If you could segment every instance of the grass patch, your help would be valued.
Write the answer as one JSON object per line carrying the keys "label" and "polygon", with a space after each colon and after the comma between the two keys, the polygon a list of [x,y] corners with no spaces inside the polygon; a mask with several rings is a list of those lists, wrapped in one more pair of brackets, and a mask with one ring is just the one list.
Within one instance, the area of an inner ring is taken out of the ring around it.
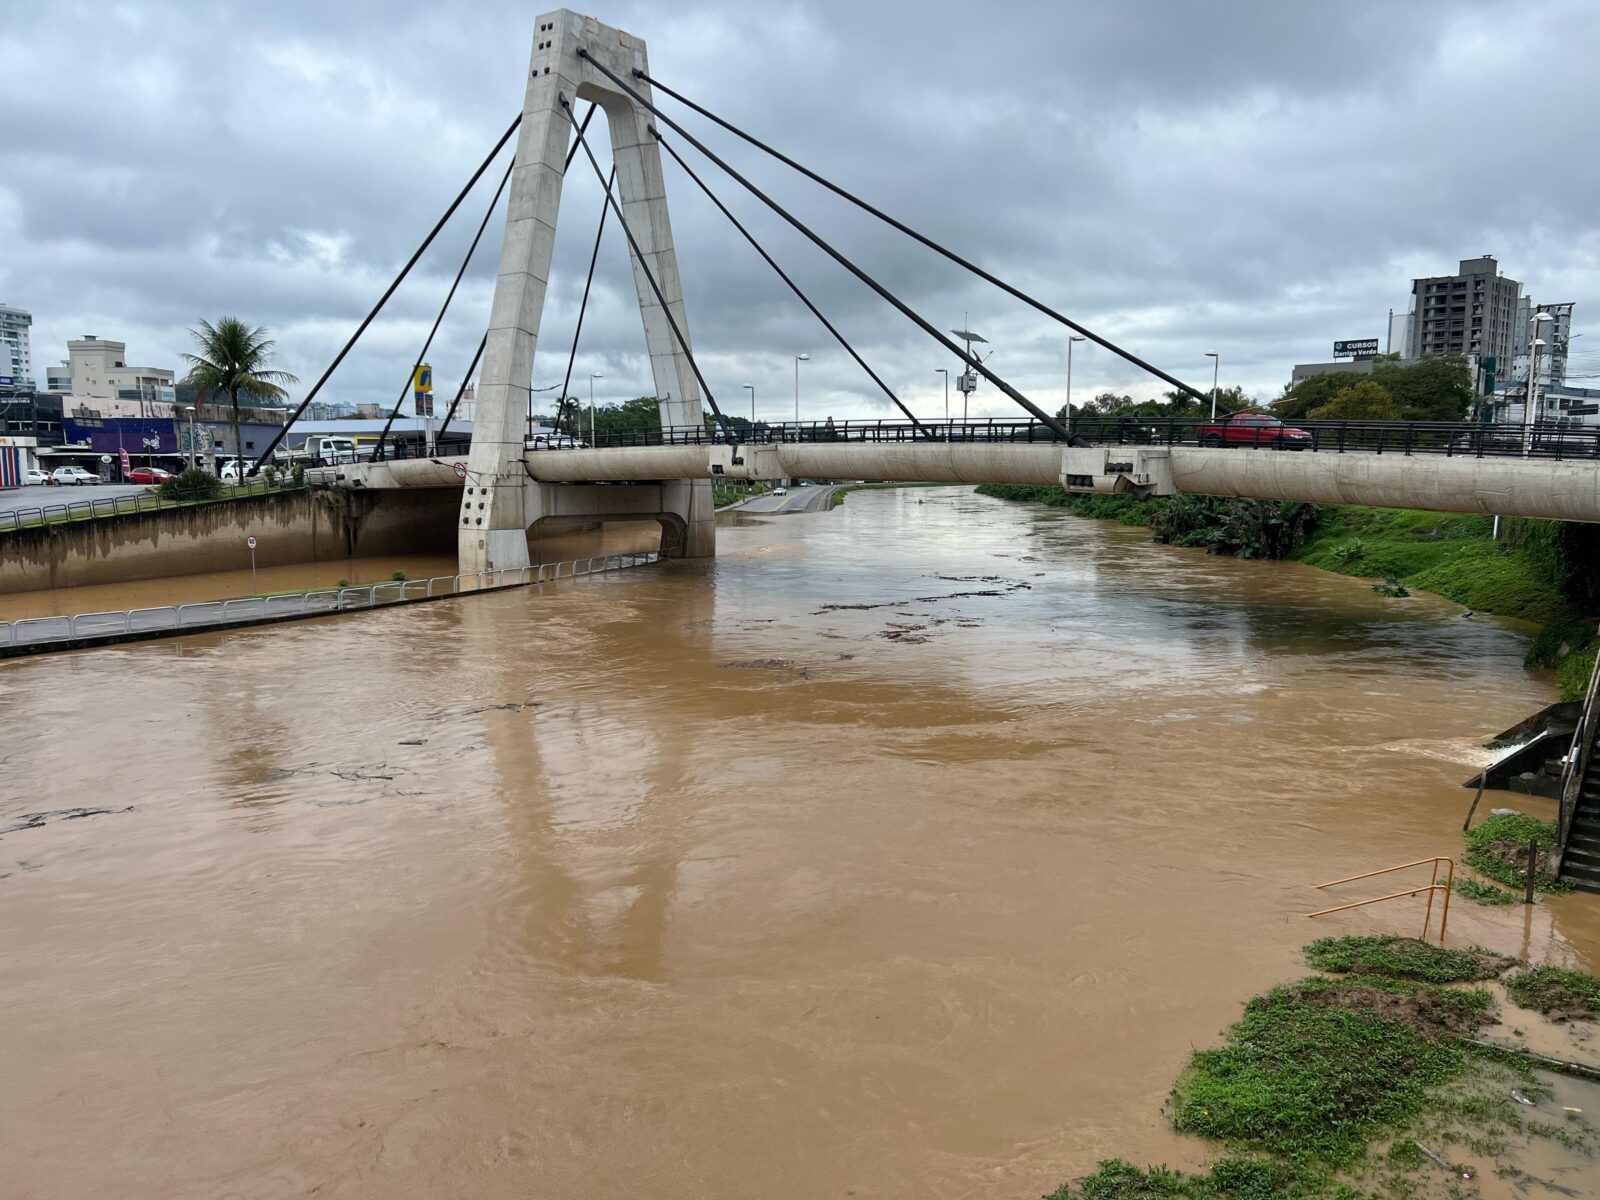
{"label": "grass patch", "polygon": [[1460,949],[1435,946],[1414,938],[1384,935],[1332,937],[1320,939],[1305,947],[1305,959],[1315,970],[1356,975],[1374,975],[1439,984],[1490,979],[1499,975],[1518,961],[1478,947]]}
{"label": "grass patch", "polygon": [[[1249,1002],[1241,1020],[1228,1030],[1224,1047],[1195,1052],[1173,1088],[1172,1109],[1174,1127],[1235,1146],[1269,1153],[1302,1168],[1314,1165],[1336,1168],[1357,1162],[1372,1139],[1419,1116],[1429,1089],[1448,1082],[1462,1073],[1466,1060],[1461,1050],[1438,1036],[1446,1026],[1435,1024],[1435,1014],[1385,1002],[1381,997],[1405,998],[1393,990],[1359,983],[1313,979],[1276,989]],[[1416,997],[1432,994],[1416,988]]]}
{"label": "grass patch", "polygon": [[1492,814],[1465,835],[1467,852],[1463,860],[1479,873],[1518,890],[1524,886],[1528,865],[1530,841],[1537,843],[1535,870],[1535,888],[1540,891],[1563,892],[1571,890],[1571,885],[1558,879],[1551,866],[1555,851],[1556,831],[1555,821],[1546,821],[1518,812]]}
{"label": "grass patch", "polygon": [[1535,966],[1518,972],[1508,977],[1506,983],[1508,993],[1517,1004],[1558,1020],[1576,1017],[1592,1019],[1600,1016],[1600,979],[1583,972],[1551,966]]}
{"label": "grass patch", "polygon": [[1339,1200],[1360,1195],[1352,1189],[1337,1185],[1327,1173],[1295,1167],[1270,1159],[1247,1157],[1229,1157],[1218,1161],[1204,1174],[1188,1174],[1159,1167],[1141,1169],[1120,1159],[1103,1160],[1096,1171],[1081,1181],[1076,1191],[1066,1184],[1043,1200],[1256,1200]]}
{"label": "grass patch", "polygon": [[1488,884],[1469,877],[1463,877],[1455,880],[1453,889],[1456,894],[1476,903],[1491,906],[1503,906],[1515,903],[1521,898],[1518,894],[1492,884]]}

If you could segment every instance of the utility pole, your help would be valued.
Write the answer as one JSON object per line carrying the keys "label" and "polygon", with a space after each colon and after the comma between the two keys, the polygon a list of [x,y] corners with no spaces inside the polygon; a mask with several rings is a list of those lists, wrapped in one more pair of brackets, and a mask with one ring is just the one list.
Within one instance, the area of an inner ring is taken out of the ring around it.
{"label": "utility pole", "polygon": [[1210,418],[1213,422],[1216,420],[1220,358],[1218,352],[1205,352],[1206,357],[1212,357],[1214,361],[1214,379],[1211,400],[1211,409]]}
{"label": "utility pole", "polygon": [[800,421],[800,386],[799,381],[800,375],[799,364],[804,361],[809,361],[809,353],[802,353],[795,356],[795,414],[796,434],[798,438],[798,429]]}
{"label": "utility pole", "polygon": [[[1535,404],[1539,352],[1546,344],[1542,338],[1535,336],[1531,338],[1527,383],[1523,419],[1523,456],[1527,458],[1531,454],[1533,431],[1533,412]],[[1537,334],[1541,323],[1554,320],[1550,313],[1538,312],[1530,320],[1533,334]]]}
{"label": "utility pole", "polygon": [[946,433],[948,433],[949,413],[949,399],[948,394],[949,376],[948,369],[942,368],[938,368],[935,373],[942,375],[944,379],[944,418],[946,425]]}
{"label": "utility pole", "polygon": [[750,441],[754,441],[755,437],[756,419],[756,403],[755,390],[754,385],[743,385],[744,389],[750,391],[751,405]]}
{"label": "utility pole", "polygon": [[589,382],[591,415],[591,447],[597,446],[596,411],[594,399],[594,379],[604,378],[603,373],[591,373]]}

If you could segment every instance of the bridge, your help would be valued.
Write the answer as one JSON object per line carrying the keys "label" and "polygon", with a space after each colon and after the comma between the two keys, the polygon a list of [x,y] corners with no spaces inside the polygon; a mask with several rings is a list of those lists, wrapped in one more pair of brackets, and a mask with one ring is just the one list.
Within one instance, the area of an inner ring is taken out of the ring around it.
{"label": "bridge", "polygon": [[[461,571],[514,570],[530,564],[530,542],[549,521],[654,518],[687,557],[715,554],[711,481],[814,478],[1058,484],[1071,490],[1147,496],[1198,495],[1373,505],[1600,522],[1600,439],[1555,429],[1512,430],[1468,424],[1309,423],[1293,448],[1269,433],[1255,444],[1223,443],[1206,423],[1167,421],[1076,422],[1045,411],[722,158],[657,102],[657,95],[771,157],[808,181],[1035,311],[1185,394],[1206,400],[1204,393],[928,237],[651,76],[644,41],[563,8],[539,17],[522,110],[297,410],[303,411],[515,133],[516,149],[416,363],[421,364],[500,199],[508,194],[506,225],[487,330],[464,380],[482,363],[473,439],[454,451],[446,433],[461,395],[448,411],[435,454],[423,459],[396,458],[381,438],[373,460],[318,469],[312,482],[380,494],[422,487],[451,500]],[[905,420],[768,425],[730,421],[693,352],[668,206],[663,151],[847,353]],[[590,287],[608,220],[619,226],[627,242],[659,407],[661,429],[581,448],[528,441],[532,375],[566,172],[581,156],[605,194],[559,405],[566,405]],[[677,146],[679,142],[786,223],[947,352],[963,360],[968,381],[981,377],[1022,410],[1018,420],[938,422],[918,418],[748,229]],[[609,130],[610,166],[604,168],[586,133],[597,111]],[[280,433],[255,466],[268,461],[284,435]]]}

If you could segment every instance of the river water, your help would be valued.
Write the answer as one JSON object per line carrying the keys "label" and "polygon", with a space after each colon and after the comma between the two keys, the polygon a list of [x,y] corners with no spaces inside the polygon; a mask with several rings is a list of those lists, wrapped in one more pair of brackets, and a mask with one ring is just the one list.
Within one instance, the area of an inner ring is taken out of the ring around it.
{"label": "river water", "polygon": [[[943,488],[857,492],[833,513],[735,520],[720,532],[720,557],[402,609],[13,662],[0,667],[7,735],[0,749],[0,1158],[7,1197],[363,1197],[1036,1196],[1108,1156],[1198,1166],[1208,1150],[1166,1128],[1160,1105],[1190,1048],[1213,1043],[1248,995],[1302,972],[1297,948],[1319,933],[1416,929],[1414,902],[1307,921],[1327,900],[1313,882],[1458,849],[1473,744],[1554,698],[1549,681],[1520,668],[1526,633],[1431,598],[1381,599],[1358,580],[1150,545],[1145,532]],[[1600,908],[1592,897],[1555,897],[1528,910],[1452,907],[1450,938],[1600,968]]]}

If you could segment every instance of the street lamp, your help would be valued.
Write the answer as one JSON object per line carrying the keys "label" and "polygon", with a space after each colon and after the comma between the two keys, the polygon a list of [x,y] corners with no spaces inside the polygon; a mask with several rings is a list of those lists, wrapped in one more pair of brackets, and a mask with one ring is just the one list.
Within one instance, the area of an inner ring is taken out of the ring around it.
{"label": "street lamp", "polygon": [[1211,421],[1215,421],[1216,417],[1219,371],[1220,367],[1220,358],[1218,352],[1205,352],[1205,356],[1213,358],[1214,362],[1214,378],[1211,402]]}
{"label": "street lamp", "polygon": [[[1523,452],[1525,458],[1531,452],[1533,411],[1535,403],[1539,350],[1547,344],[1544,340],[1536,336],[1531,339],[1530,353],[1523,419]],[[1552,315],[1546,312],[1538,312],[1530,318],[1533,333],[1537,334],[1540,324],[1554,320]]]}
{"label": "street lamp", "polygon": [[591,446],[597,446],[596,414],[593,388],[595,379],[604,379],[603,373],[591,373],[589,385],[591,408]]}
{"label": "street lamp", "polygon": [[809,361],[810,356],[806,353],[802,353],[795,356],[795,421],[797,429],[797,437],[800,418],[799,364],[804,361]]}
{"label": "street lamp", "polygon": [[1067,361],[1067,384],[1066,407],[1066,418],[1069,430],[1072,416],[1071,409],[1072,371],[1073,347],[1074,343],[1085,342],[1087,337],[1072,334],[1069,338]]}
{"label": "street lamp", "polygon": [[751,440],[754,440],[756,420],[756,405],[755,390],[754,385],[743,385],[744,389],[749,391],[752,405],[751,414]]}
{"label": "street lamp", "polygon": [[184,406],[189,418],[189,470],[193,471],[195,467],[195,426],[196,406]]}
{"label": "street lamp", "polygon": [[949,415],[948,380],[948,369],[942,368],[938,368],[935,373],[941,374],[944,378],[944,418],[948,430]]}

